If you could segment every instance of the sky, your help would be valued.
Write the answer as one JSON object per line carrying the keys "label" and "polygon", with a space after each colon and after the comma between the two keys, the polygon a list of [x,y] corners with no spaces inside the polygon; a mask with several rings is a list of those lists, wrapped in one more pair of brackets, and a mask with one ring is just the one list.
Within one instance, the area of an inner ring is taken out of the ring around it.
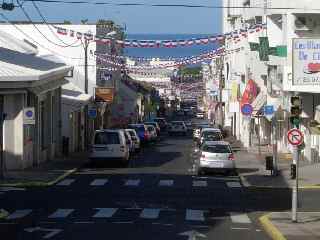
{"label": "sky", "polygon": [[[66,4],[44,3],[36,2],[37,5],[48,22],[60,22],[67,19],[73,23],[79,23],[83,19],[88,19],[90,23],[94,23],[99,19],[109,19],[124,27],[125,25],[127,34],[134,34],[139,33],[148,34],[152,33],[157,34],[213,34],[221,32],[221,9],[188,8],[168,7],[125,6],[95,5],[83,4],[79,5],[71,4]],[[221,6],[220,0],[98,0],[101,2],[126,3],[170,4],[197,4]],[[23,6],[30,16],[33,21],[42,21],[39,15],[33,6],[31,2],[24,2]],[[6,16],[11,20],[27,20],[20,8],[17,8],[11,12],[5,11]]]}

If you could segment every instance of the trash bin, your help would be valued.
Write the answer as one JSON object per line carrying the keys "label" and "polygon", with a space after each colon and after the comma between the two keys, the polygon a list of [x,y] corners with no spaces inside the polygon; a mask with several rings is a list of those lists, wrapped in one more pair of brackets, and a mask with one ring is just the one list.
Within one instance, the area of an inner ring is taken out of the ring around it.
{"label": "trash bin", "polygon": [[265,161],[266,159],[266,170],[270,170],[273,171],[273,156],[266,156]]}

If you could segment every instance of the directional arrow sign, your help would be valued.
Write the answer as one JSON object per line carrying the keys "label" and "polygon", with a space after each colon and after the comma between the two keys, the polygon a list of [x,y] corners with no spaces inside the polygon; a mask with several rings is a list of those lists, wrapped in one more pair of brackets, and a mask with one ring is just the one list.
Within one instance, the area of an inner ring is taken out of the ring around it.
{"label": "directional arrow sign", "polygon": [[188,236],[188,240],[197,240],[197,237],[206,238],[206,235],[203,234],[193,230],[189,231],[188,231],[178,234],[184,236]]}
{"label": "directional arrow sign", "polygon": [[302,144],[303,142],[303,133],[298,129],[292,129],[288,131],[287,135],[288,141],[291,145],[296,146],[298,146]]}
{"label": "directional arrow sign", "polygon": [[63,231],[62,229],[52,229],[37,227],[32,227],[34,228],[29,228],[23,229],[27,232],[31,232],[30,233],[37,231],[41,231],[48,232],[45,236],[41,237],[44,239],[48,239]]}

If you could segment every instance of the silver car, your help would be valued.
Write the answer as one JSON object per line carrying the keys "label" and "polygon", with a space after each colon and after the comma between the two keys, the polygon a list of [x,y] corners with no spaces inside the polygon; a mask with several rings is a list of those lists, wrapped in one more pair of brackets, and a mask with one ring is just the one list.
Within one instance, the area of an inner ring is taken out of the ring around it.
{"label": "silver car", "polygon": [[199,153],[199,157],[196,163],[199,176],[200,175],[207,171],[212,170],[217,170],[222,171],[228,174],[235,174],[235,166],[234,155],[232,151],[231,147],[229,143],[224,141],[208,141],[203,144],[200,149]]}

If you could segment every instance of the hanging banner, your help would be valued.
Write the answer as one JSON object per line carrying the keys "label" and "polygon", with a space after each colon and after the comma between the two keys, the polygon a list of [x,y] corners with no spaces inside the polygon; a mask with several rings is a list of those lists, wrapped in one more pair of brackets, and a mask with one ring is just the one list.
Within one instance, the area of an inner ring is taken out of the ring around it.
{"label": "hanging banner", "polygon": [[253,102],[257,95],[257,87],[255,82],[251,79],[249,79],[243,94],[242,97],[241,102],[241,106],[245,104],[251,104]]}

